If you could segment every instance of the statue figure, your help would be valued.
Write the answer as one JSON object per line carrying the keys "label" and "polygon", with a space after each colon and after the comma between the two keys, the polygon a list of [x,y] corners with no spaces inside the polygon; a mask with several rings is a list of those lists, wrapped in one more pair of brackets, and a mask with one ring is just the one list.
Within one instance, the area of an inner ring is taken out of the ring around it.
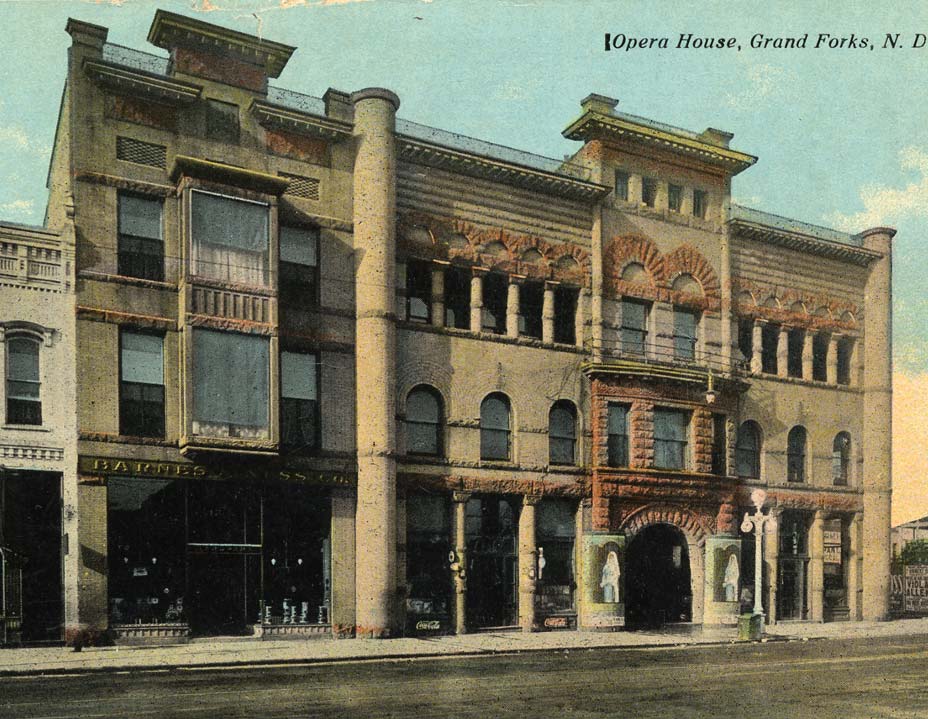
{"label": "statue figure", "polygon": [[605,562],[602,569],[600,586],[603,590],[603,599],[604,603],[617,603],[619,600],[619,590],[620,568],[618,558],[615,551],[609,551]]}
{"label": "statue figure", "polygon": [[737,593],[737,589],[739,582],[739,568],[737,556],[733,552],[730,556],[724,576],[723,585],[725,596],[725,601],[730,602],[736,601]]}

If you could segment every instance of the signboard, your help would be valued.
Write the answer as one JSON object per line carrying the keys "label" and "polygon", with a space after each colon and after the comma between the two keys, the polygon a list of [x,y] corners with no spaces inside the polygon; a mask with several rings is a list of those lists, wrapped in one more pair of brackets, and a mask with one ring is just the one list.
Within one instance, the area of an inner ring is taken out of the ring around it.
{"label": "signboard", "polygon": [[824,545],[841,545],[841,531],[826,530],[824,533]]}
{"label": "signboard", "polygon": [[904,573],[904,611],[914,613],[928,613],[928,564],[906,565]]}
{"label": "signboard", "polygon": [[841,564],[841,546],[825,545],[824,548],[824,563]]}

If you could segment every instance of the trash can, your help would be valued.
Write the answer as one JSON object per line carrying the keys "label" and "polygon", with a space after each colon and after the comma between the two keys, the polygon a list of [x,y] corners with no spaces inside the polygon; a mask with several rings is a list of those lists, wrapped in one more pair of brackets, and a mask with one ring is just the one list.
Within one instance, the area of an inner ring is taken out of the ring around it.
{"label": "trash can", "polygon": [[738,625],[738,637],[739,641],[757,641],[761,639],[763,631],[763,615],[757,614],[743,614],[739,616]]}

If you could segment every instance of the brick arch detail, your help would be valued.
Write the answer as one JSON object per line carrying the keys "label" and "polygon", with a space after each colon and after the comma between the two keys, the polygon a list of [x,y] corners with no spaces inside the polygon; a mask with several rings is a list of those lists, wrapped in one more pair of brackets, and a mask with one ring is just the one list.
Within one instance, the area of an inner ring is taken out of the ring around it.
{"label": "brick arch detail", "polygon": [[[651,297],[656,297],[659,291],[666,287],[665,259],[653,242],[644,235],[635,234],[614,237],[607,245],[604,252],[604,288],[614,296],[629,295],[642,295],[643,288]],[[647,287],[626,282],[621,279],[625,268],[631,263],[637,263],[643,266],[649,278],[649,283]]]}
{"label": "brick arch detail", "polygon": [[703,546],[707,537],[713,533],[714,520],[695,513],[685,508],[667,504],[650,504],[633,511],[624,518],[621,528],[629,538],[648,527],[657,524],[666,524],[674,526],[684,534],[688,542],[699,546]]}
{"label": "brick arch detail", "polygon": [[452,409],[453,396],[450,390],[451,384],[451,371],[449,366],[420,357],[402,363],[398,368],[396,381],[398,409],[405,413],[405,404],[408,393],[415,387],[423,384],[433,387],[442,397],[446,418]]}
{"label": "brick arch detail", "polygon": [[703,299],[709,309],[716,309],[720,308],[721,294],[720,283],[717,274],[708,261],[696,248],[689,244],[684,244],[679,246],[665,256],[665,267],[667,286],[671,287],[674,281],[683,274],[689,274],[702,286],[704,295]]}

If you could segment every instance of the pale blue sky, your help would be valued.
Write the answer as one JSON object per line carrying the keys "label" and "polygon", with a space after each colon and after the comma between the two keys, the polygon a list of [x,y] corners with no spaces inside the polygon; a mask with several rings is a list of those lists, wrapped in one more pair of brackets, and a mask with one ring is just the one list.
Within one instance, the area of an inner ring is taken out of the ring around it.
{"label": "pale blue sky", "polygon": [[[578,0],[438,0],[426,1],[267,0],[0,0],[2,94],[0,98],[0,218],[38,224],[44,215],[46,169],[64,77],[69,38],[63,30],[69,16],[109,27],[109,41],[161,54],[144,42],[154,10],[163,7],[299,47],[277,85],[320,96],[330,85],[348,91],[378,84],[395,90],[402,99],[401,117],[554,157],[577,149],[559,133],[579,112],[579,101],[592,91],[619,98],[621,110],[698,131],[710,126],[734,132],[733,147],[759,156],[758,164],[734,180],[734,200],[771,212],[854,231],[878,224],[895,225],[895,358],[898,383],[896,407],[911,406],[896,422],[906,433],[923,435],[923,402],[911,402],[914,393],[928,398],[928,296],[923,290],[923,230],[928,212],[928,50],[911,48],[916,32],[928,32],[928,4],[892,5],[871,0],[839,3],[783,2],[736,3],[707,0],[684,7],[660,2],[582,2]],[[604,32],[640,37],[669,37],[673,46],[679,33],[737,37],[742,51],[661,49],[603,52]],[[928,497],[919,489],[928,464],[922,453],[904,460],[897,451],[896,479],[899,520],[928,512]],[[747,45],[755,32],[770,36],[810,34],[808,49],[752,49]],[[812,49],[817,33],[868,38],[877,49]],[[902,49],[881,49],[886,33],[901,33]],[[897,436],[896,449],[922,445]]]}

